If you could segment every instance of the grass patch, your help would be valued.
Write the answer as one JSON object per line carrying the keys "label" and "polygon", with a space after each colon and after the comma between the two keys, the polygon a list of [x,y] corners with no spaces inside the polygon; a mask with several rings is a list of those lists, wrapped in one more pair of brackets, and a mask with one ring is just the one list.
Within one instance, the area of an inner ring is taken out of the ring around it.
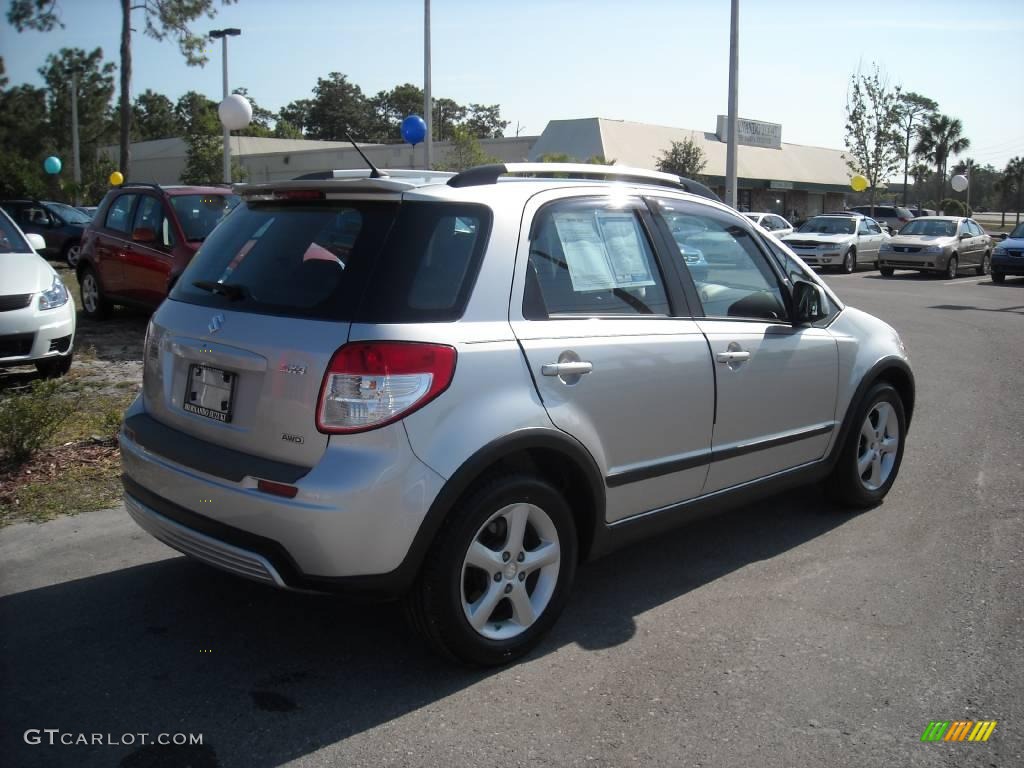
{"label": "grass patch", "polygon": [[41,522],[65,514],[76,514],[109,507],[121,500],[120,457],[116,436],[123,412],[135,396],[134,392],[119,391],[113,394],[99,394],[71,379],[61,390],[59,405],[67,409],[65,417],[57,430],[41,449],[26,461],[0,463],[0,527],[22,521]]}

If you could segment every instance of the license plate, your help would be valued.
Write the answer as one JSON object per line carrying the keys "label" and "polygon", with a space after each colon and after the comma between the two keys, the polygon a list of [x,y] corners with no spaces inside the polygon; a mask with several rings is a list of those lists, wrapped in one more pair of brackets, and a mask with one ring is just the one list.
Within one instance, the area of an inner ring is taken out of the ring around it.
{"label": "license plate", "polygon": [[192,364],[189,369],[188,380],[183,407],[186,411],[225,423],[231,422],[234,383],[237,374],[214,367]]}

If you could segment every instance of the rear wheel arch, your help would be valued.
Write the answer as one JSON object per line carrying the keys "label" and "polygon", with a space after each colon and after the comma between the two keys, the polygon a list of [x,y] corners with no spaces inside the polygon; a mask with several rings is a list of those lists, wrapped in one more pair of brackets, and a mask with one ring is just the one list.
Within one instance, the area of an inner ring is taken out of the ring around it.
{"label": "rear wheel arch", "polygon": [[517,431],[491,442],[472,455],[447,481],[429,508],[410,551],[417,573],[425,555],[441,528],[446,517],[458,501],[495,475],[522,472],[535,475],[547,481],[564,496],[572,511],[579,541],[580,560],[585,560],[590,553],[605,507],[605,489],[603,477],[594,459],[582,445],[568,435],[548,429],[528,429]]}

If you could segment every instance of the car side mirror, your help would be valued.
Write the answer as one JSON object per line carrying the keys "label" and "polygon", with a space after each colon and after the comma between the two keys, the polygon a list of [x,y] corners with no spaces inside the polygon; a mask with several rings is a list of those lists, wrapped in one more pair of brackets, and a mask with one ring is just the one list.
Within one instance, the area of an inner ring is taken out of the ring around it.
{"label": "car side mirror", "polygon": [[800,325],[808,323],[812,323],[825,317],[824,301],[820,288],[812,283],[804,281],[796,281],[792,290],[793,306],[793,325]]}
{"label": "car side mirror", "polygon": [[42,235],[34,233],[26,233],[26,239],[31,248],[32,248],[36,251],[43,251],[46,247],[45,240]]}
{"label": "car side mirror", "polygon": [[148,244],[155,243],[157,238],[155,230],[148,227],[139,227],[134,230],[132,234],[132,240],[139,243]]}

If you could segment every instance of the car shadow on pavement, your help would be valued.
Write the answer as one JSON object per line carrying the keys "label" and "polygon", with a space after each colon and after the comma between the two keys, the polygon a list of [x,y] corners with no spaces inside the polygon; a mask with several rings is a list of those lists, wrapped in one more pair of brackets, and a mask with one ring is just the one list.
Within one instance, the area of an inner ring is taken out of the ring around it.
{"label": "car shadow on pavement", "polygon": [[933,305],[928,307],[928,309],[935,309],[957,311],[979,311],[1001,313],[1007,313],[1024,315],[1024,305],[1013,306],[1000,308],[988,308],[969,305],[954,305],[947,304],[943,305]]}
{"label": "car shadow on pavement", "polygon": [[[398,605],[367,605],[331,597],[281,592],[225,575],[179,556],[0,598],[0,644],[4,692],[0,712],[5,728],[3,752],[18,757],[11,765],[73,765],[170,766],[279,765],[398,718],[487,679],[496,672],[460,667],[433,657],[405,626]],[[522,664],[576,643],[585,653],[626,643],[636,634],[636,616],[697,589],[753,562],[771,558],[822,535],[852,518],[825,501],[818,488],[807,488],[698,522],[581,567],[568,607],[550,635]],[[26,746],[22,735],[28,728],[56,728],[77,734],[202,733],[203,747],[103,746]]]}

